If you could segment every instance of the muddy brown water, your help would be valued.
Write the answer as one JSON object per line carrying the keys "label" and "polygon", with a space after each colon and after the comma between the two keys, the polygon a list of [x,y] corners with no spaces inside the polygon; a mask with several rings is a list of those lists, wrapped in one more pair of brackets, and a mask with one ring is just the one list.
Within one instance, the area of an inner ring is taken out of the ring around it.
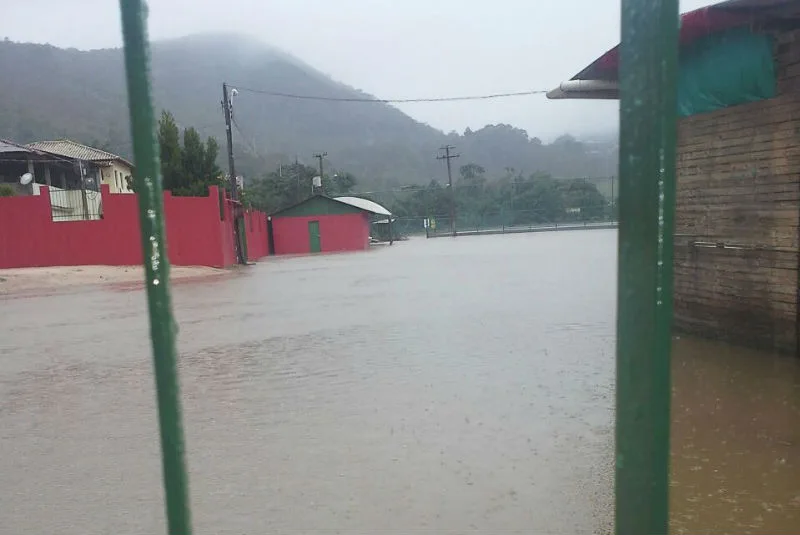
{"label": "muddy brown water", "polygon": [[[613,418],[616,231],[598,231],[409,241],[359,254],[272,259],[232,276],[174,286],[193,516],[197,533],[601,533],[609,531],[613,507]],[[144,295],[140,288],[86,288],[59,295],[1,299],[0,324],[0,533],[116,534],[165,532],[155,403]],[[793,361],[685,338],[676,342],[673,507],[674,531],[797,533],[799,503],[797,366]]]}

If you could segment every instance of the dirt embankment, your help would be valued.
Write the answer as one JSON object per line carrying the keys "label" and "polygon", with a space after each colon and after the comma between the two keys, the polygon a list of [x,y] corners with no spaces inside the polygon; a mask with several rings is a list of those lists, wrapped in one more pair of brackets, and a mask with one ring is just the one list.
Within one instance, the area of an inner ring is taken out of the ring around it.
{"label": "dirt embankment", "polygon": [[[124,284],[122,285],[143,283],[144,278],[143,266],[75,266],[73,267],[48,267],[34,268],[0,269],[0,295],[27,293],[52,292],[86,286]],[[227,271],[208,267],[195,267],[173,266],[171,270],[171,280],[176,281],[220,276]]]}

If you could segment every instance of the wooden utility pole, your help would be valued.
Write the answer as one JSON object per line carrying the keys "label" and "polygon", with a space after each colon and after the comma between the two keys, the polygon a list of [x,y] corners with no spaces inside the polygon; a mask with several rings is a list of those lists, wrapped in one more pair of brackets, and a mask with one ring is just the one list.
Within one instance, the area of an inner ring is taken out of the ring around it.
{"label": "wooden utility pole", "polygon": [[[319,171],[320,181],[322,181],[324,175],[323,174],[323,161],[325,156],[327,156],[327,152],[322,152],[320,153],[316,153],[315,152],[314,157],[318,159],[319,163]],[[312,194],[314,193],[314,189],[313,180],[312,178]],[[323,194],[324,192],[324,187],[323,189]]]}
{"label": "wooden utility pole", "polygon": [[445,145],[440,150],[445,150],[445,154],[437,156],[437,160],[446,160],[448,179],[448,187],[450,191],[450,221],[451,233],[454,238],[456,236],[455,215],[455,193],[452,181],[451,159],[460,157],[460,154],[451,154],[450,150],[456,147],[449,145]]}
{"label": "wooden utility pole", "polygon": [[229,169],[230,195],[232,203],[234,242],[235,251],[237,262],[243,266],[248,262],[244,252],[242,237],[242,229],[239,202],[238,187],[236,178],[232,140],[232,101],[233,91],[229,93],[227,84],[223,82],[223,99],[222,104],[225,118],[228,160]]}
{"label": "wooden utility pole", "polygon": [[297,155],[295,156],[294,169],[296,185],[295,202],[299,202],[301,199],[300,177],[299,160]]}

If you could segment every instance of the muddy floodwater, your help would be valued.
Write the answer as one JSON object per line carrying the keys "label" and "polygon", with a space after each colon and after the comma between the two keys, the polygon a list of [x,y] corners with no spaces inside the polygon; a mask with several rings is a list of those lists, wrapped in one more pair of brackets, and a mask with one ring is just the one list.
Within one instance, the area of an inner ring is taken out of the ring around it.
{"label": "muddy floodwater", "polygon": [[[613,428],[616,231],[591,231],[410,241],[355,254],[272,259],[225,277],[174,285],[193,518],[197,533],[231,534],[298,533],[607,533],[613,510]],[[143,290],[129,286],[81,288],[44,296],[0,297],[0,534],[55,533],[70,535],[165,532],[153,378]],[[683,337],[676,342],[672,506],[675,532],[800,533],[800,399],[797,362]]]}

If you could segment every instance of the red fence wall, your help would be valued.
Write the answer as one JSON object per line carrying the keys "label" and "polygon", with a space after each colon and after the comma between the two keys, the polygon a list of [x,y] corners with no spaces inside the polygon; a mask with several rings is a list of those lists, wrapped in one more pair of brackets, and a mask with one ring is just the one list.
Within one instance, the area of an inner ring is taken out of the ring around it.
{"label": "red fence wall", "polygon": [[244,214],[244,220],[247,242],[248,256],[249,260],[255,260],[267,256],[269,252],[268,240],[267,223],[266,216],[262,212],[252,211]]}
{"label": "red fence wall", "polygon": [[319,221],[321,252],[330,252],[362,250],[369,248],[369,239],[370,225],[368,216],[358,213],[353,214],[325,215],[286,217],[273,217],[273,232],[275,243],[275,254],[305,254],[310,253],[310,245],[308,227],[308,221]]}
{"label": "red fence wall", "polygon": [[[81,265],[134,265],[142,262],[137,196],[129,194],[110,194],[108,186],[104,184],[101,188],[103,219],[87,221],[52,221],[49,190],[45,187],[40,187],[40,196],[31,196],[0,198],[0,268]],[[168,256],[174,265],[200,265],[225,268],[235,263],[233,243],[232,211],[230,202],[224,201],[224,219],[220,219],[220,198],[218,189],[212,186],[207,197],[173,197],[170,192],[164,192],[164,206]],[[249,260],[255,260],[266,255],[268,249],[265,214],[259,212],[247,212],[244,217],[248,241]]]}

